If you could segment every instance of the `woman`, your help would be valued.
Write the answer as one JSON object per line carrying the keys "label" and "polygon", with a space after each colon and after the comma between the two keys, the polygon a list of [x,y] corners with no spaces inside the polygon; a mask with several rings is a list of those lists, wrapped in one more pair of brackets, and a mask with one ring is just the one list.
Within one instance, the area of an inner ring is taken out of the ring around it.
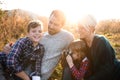
{"label": "woman", "polygon": [[89,46],[88,53],[86,55],[89,60],[90,60],[91,66],[91,70],[92,74],[84,80],[120,80],[120,61],[119,63],[115,56],[115,52],[114,50],[107,39],[104,36],[95,34],[95,27],[97,23],[93,16],[89,15],[88,15],[84,17],[78,22],[78,32],[80,36],[80,38],[84,40],[87,44],[88,48]]}

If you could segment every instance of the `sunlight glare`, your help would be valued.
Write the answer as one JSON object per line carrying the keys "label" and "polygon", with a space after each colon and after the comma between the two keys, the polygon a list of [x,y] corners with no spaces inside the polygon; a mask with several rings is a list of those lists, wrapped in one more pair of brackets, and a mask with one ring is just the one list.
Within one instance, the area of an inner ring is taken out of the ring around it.
{"label": "sunlight glare", "polygon": [[79,18],[81,18],[80,10],[79,12],[77,11],[78,12],[74,11],[72,12],[66,11],[66,16],[68,21],[72,23],[74,23],[78,22]]}
{"label": "sunlight glare", "polygon": [[[55,9],[62,9],[66,14],[68,21],[75,23],[79,18],[80,16],[81,18],[81,14],[88,13],[92,14],[93,15],[97,18],[98,21],[105,19],[119,19],[120,17],[120,11],[118,11],[119,5],[119,0],[63,0],[65,1],[61,0],[29,0],[31,1],[23,0],[0,0],[4,2],[5,3],[1,5],[0,8],[9,10],[14,9],[21,9],[33,12],[34,13],[36,13],[40,15],[41,16],[46,16],[48,17],[52,10]],[[108,3],[109,1],[109,4],[107,4]],[[107,5],[106,7],[106,3]],[[112,6],[113,5],[115,6]]]}

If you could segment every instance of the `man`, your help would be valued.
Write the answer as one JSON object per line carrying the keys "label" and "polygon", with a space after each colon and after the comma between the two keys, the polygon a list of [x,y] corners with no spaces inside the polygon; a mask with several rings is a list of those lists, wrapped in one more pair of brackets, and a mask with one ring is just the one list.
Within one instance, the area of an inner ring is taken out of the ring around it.
{"label": "man", "polygon": [[[44,46],[45,50],[44,56],[42,61],[42,65],[41,72],[42,78],[40,79],[44,80],[48,80],[49,76],[50,77],[58,63],[61,57],[62,53],[62,52],[74,39],[73,35],[71,35],[73,34],[67,31],[62,29],[62,28],[65,24],[66,21],[65,16],[63,12],[59,10],[53,10],[51,14],[50,14],[48,26],[48,32],[46,32],[40,42]],[[9,49],[6,47],[6,53]]]}
{"label": "man", "polygon": [[62,11],[58,10],[53,10],[49,18],[48,28],[48,32],[46,32],[43,38],[40,42],[42,43],[45,48],[45,51],[42,64],[42,80],[47,80],[51,75],[59,61],[61,57],[62,52],[74,39],[73,35],[69,32],[65,30],[62,29],[62,28],[65,24],[65,16]]}

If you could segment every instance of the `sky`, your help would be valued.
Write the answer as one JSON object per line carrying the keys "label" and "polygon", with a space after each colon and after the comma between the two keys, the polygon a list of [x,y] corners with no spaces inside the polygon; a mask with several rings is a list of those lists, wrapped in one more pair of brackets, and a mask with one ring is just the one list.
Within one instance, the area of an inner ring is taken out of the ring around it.
{"label": "sky", "polygon": [[4,1],[4,4],[1,6],[0,7],[2,7],[2,9],[9,9],[7,10],[16,9],[21,9],[33,12],[34,13],[39,14],[41,16],[49,16],[52,10],[55,9],[59,9],[64,11],[66,15],[68,20],[72,21],[76,21],[77,20],[82,16],[85,14],[91,14],[95,17],[97,21],[109,19],[120,19],[120,0],[0,0],[0,1]]}

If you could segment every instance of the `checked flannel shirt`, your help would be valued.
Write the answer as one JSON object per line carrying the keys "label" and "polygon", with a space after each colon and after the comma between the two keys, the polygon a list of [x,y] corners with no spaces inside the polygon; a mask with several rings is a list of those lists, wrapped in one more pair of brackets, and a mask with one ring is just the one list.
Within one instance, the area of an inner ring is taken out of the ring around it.
{"label": "checked flannel shirt", "polygon": [[85,57],[80,64],[79,71],[75,66],[75,65],[71,68],[70,69],[74,78],[76,79],[74,80],[82,80],[85,76],[89,68],[89,62],[87,58]]}
{"label": "checked flannel shirt", "polygon": [[36,47],[33,46],[33,42],[27,37],[23,38],[20,38],[12,47],[12,49],[8,55],[7,60],[7,67],[14,73],[20,72],[24,70],[25,63],[26,65],[27,63],[29,64],[27,65],[32,64],[28,62],[31,62],[31,60],[35,60],[35,66],[34,71],[37,71],[40,75],[41,73],[41,66],[42,60],[44,53],[44,49],[43,45],[39,43]]}

